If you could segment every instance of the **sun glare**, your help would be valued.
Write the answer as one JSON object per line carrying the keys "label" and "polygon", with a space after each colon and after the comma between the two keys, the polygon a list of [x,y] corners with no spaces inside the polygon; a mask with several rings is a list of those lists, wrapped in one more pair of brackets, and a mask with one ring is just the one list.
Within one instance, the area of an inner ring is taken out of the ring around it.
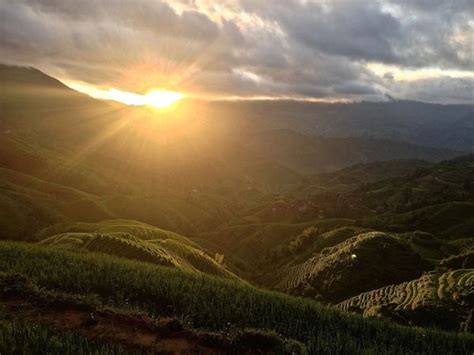
{"label": "sun glare", "polygon": [[153,90],[144,95],[145,103],[147,105],[152,106],[156,108],[165,108],[169,107],[179,100],[184,99],[185,95],[181,93],[167,90]]}
{"label": "sun glare", "polygon": [[186,97],[186,95],[180,92],[163,89],[153,89],[144,94],[137,94],[112,88],[107,90],[101,89],[85,84],[77,82],[67,82],[68,86],[74,89],[87,94],[95,98],[117,101],[127,105],[140,106],[147,106],[159,109],[166,109],[171,107],[178,101]]}
{"label": "sun glare", "polygon": [[178,101],[184,98],[186,96],[179,92],[161,89],[155,89],[150,91],[143,95],[127,92],[115,89],[110,89],[108,93],[109,98],[129,105],[142,106],[150,106],[154,108],[161,109],[169,108]]}

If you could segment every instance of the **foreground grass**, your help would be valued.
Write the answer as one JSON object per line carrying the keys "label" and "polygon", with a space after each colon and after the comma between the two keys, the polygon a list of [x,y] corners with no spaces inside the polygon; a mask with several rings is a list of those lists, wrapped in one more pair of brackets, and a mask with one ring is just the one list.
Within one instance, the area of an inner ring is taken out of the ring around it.
{"label": "foreground grass", "polygon": [[62,355],[85,354],[102,354],[111,355],[126,354],[119,347],[96,343],[67,331],[59,331],[41,325],[13,322],[5,320],[0,320],[0,354],[5,355],[16,354],[14,355],[23,354],[27,355],[38,354],[55,354]]}
{"label": "foreground grass", "polygon": [[218,279],[210,276],[184,273],[177,270],[95,254],[82,255],[60,250],[23,244],[1,243],[0,248],[0,271],[25,274],[43,288],[86,295],[95,294],[115,307],[126,305],[135,307],[153,316],[171,315],[180,317],[195,327],[224,332],[231,327],[264,329],[273,330],[285,337],[305,342],[310,353],[335,353],[402,354],[424,353],[429,354],[468,354],[474,352],[474,337],[466,334],[454,334],[399,326],[385,322],[363,320],[359,317],[343,314],[321,306],[313,302],[255,288],[236,282]]}

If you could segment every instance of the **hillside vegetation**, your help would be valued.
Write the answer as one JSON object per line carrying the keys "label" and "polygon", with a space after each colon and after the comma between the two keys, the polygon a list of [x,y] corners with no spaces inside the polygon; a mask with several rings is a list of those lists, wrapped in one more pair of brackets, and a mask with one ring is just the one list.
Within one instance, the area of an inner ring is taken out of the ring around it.
{"label": "hillside vegetation", "polygon": [[395,238],[382,233],[372,232],[353,237],[332,247],[322,249],[319,253],[315,253],[304,263],[290,267],[283,271],[277,287],[290,293],[312,297],[320,296],[324,300],[337,302],[368,289],[374,289],[380,286],[413,279],[419,276],[425,267],[422,260],[411,248]]}
{"label": "hillside vegetation", "polygon": [[134,307],[153,317],[172,316],[180,317],[194,327],[224,332],[228,328],[256,328],[275,331],[283,336],[304,342],[309,353],[357,353],[364,351],[375,353],[432,353],[440,350],[446,353],[467,353],[474,349],[474,338],[468,335],[454,334],[404,327],[382,322],[370,322],[323,307],[312,302],[258,289],[231,281],[227,281],[207,276],[198,276],[194,274],[148,264],[120,260],[106,256],[81,255],[55,249],[8,243],[0,245],[0,272],[21,273],[45,289],[85,295],[96,294],[99,302],[105,302],[110,306]]}

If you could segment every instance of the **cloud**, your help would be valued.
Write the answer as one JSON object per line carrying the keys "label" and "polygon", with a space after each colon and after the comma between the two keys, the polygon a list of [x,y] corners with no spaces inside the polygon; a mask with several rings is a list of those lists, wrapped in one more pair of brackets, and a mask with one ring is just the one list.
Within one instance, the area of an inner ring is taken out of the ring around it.
{"label": "cloud", "polygon": [[[95,1],[89,0],[0,0],[0,54],[4,61],[35,66],[61,79],[80,80],[93,85],[138,92],[160,86],[213,96],[284,96],[337,99],[384,99],[385,95],[441,102],[472,102],[473,50],[474,12],[469,0],[397,0],[349,1],[337,0],[320,2],[295,0],[269,2],[261,0],[172,0],[168,1],[122,0]],[[442,71],[455,70],[466,73],[467,78],[452,78],[447,75],[408,82],[395,80],[389,72],[379,75],[370,69],[371,62],[415,70],[438,67]]]}
{"label": "cloud", "polygon": [[461,78],[442,77],[438,78],[422,79],[411,82],[408,86],[402,83],[393,83],[391,87],[391,91],[395,97],[405,99],[412,99],[427,102],[438,103],[442,97],[445,102],[454,103],[473,103],[474,95],[474,78]]}
{"label": "cloud", "polygon": [[291,37],[318,52],[351,58],[387,62],[395,62],[397,57],[393,44],[394,40],[400,35],[401,25],[392,15],[382,12],[375,2],[368,1],[365,6],[360,6],[360,2],[354,1],[340,2],[328,9],[317,3],[309,3],[302,5],[296,16],[291,7],[279,16],[279,22]]}

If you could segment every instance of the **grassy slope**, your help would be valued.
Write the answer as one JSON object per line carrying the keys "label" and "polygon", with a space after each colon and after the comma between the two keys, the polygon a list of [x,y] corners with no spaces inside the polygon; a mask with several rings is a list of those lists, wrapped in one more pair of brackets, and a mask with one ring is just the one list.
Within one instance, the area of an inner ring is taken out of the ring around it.
{"label": "grassy slope", "polygon": [[147,264],[119,260],[107,256],[81,255],[36,246],[7,243],[2,243],[0,250],[0,271],[23,274],[33,279],[41,287],[86,295],[95,294],[117,306],[127,304],[137,307],[151,315],[173,315],[183,317],[196,326],[220,331],[230,325],[242,328],[249,327],[274,330],[284,336],[306,342],[309,352],[330,353],[359,353],[363,351],[370,353],[442,353],[447,354],[468,353],[474,350],[474,338],[468,335],[452,334],[413,328],[406,328],[378,321],[364,321],[359,317],[342,314],[308,301],[243,285],[236,282],[222,280],[208,276],[191,274]]}
{"label": "grassy slope", "polygon": [[41,244],[65,248],[78,251],[100,252],[130,259],[149,262],[155,264],[173,267],[192,272],[201,272],[221,277],[239,279],[236,275],[227,270],[225,266],[217,262],[214,258],[207,254],[195,243],[185,236],[140,222],[127,220],[108,220],[95,223],[68,223],[55,225],[41,231],[38,235]]}
{"label": "grassy slope", "polygon": [[[72,332],[76,335],[82,336],[93,342],[97,341],[103,344],[119,344],[123,349],[134,353],[161,354],[175,353],[192,354],[253,353],[302,354],[306,352],[304,345],[291,339],[285,339],[274,332],[251,329],[229,329],[225,332],[209,332],[192,328],[176,317],[168,317],[152,318],[128,305],[118,308],[104,305],[98,297],[51,291],[39,287],[24,275],[4,273],[0,272],[0,329],[5,322],[16,328],[25,328],[25,325],[42,328],[46,328],[46,332],[37,333],[33,332],[27,343],[42,342],[46,345],[37,349],[57,351],[50,343],[76,347],[79,340],[61,333],[55,337],[51,330],[59,329]],[[6,330],[6,338],[0,338],[0,350],[5,347],[5,352],[10,353],[17,342],[15,333]],[[22,333],[17,336],[21,339]],[[103,349],[98,353],[104,353]]]}

